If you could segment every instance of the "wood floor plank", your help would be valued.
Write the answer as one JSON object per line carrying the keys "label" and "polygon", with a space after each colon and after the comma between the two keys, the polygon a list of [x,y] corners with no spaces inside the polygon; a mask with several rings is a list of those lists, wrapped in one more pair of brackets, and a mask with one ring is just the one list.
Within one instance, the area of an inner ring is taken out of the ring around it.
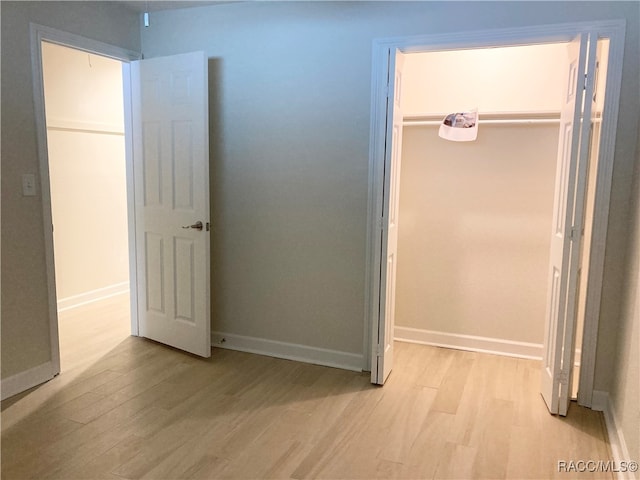
{"label": "wood floor plank", "polygon": [[211,441],[211,436],[204,432],[203,435],[195,438],[190,438],[180,446],[166,455],[154,464],[141,478],[150,479],[167,479],[201,477],[204,473],[211,478],[220,478],[221,474],[229,463],[227,459],[221,458],[214,455],[209,452],[207,447]]}
{"label": "wood floor plank", "polygon": [[432,411],[455,414],[457,412],[460,401],[472,367],[475,361],[476,354],[471,352],[456,351],[451,364],[448,369],[442,382],[438,388],[438,392],[431,407]]}
{"label": "wood floor plank", "polygon": [[434,476],[434,480],[454,480],[474,478],[473,473],[473,467],[477,453],[477,449],[473,447],[447,442],[443,449],[443,454],[438,464],[436,472]]}
{"label": "wood floor plank", "polygon": [[290,462],[292,458],[296,459],[303,449],[303,445],[300,439],[300,432],[310,414],[300,411],[290,409],[285,411],[260,434],[253,441],[249,441],[250,448],[239,451],[220,474],[220,478],[282,478],[294,469]]}
{"label": "wood floor plank", "polygon": [[[415,386],[402,392],[401,398],[394,399],[395,406],[383,406],[389,410],[388,421],[386,425],[384,442],[387,448],[381,449],[378,458],[394,463],[405,463],[409,454],[410,450],[419,434],[437,394],[437,390],[432,388]],[[376,416],[374,421],[378,422],[383,421],[380,417]]]}
{"label": "wood floor plank", "polygon": [[470,446],[477,448],[472,469],[472,477],[477,478],[506,479],[506,470],[510,444],[508,433],[513,422],[513,402],[505,400],[496,400],[486,403],[482,407],[477,427],[471,436]]}
{"label": "wood floor plank", "polygon": [[[315,399],[307,403],[306,402],[302,411],[309,414],[305,423],[301,428],[301,437],[310,448],[309,454],[312,459],[311,448],[322,448],[318,446],[321,442],[330,442],[330,431],[338,429],[343,419],[350,415],[353,400],[362,390],[371,389],[369,379],[359,375],[348,374],[337,383],[318,383],[310,387],[309,395]],[[300,403],[296,401],[291,408],[296,409],[300,407]]]}
{"label": "wood floor plank", "polygon": [[352,440],[365,429],[372,411],[383,396],[382,388],[362,384],[362,390],[349,393],[349,400],[343,411],[335,417],[321,439],[315,445],[301,463],[291,475],[294,479],[311,478],[318,477],[323,470],[331,470],[333,462],[337,462],[347,447],[351,445]]}
{"label": "wood floor plank", "polygon": [[408,453],[407,459],[404,464],[403,477],[407,478],[430,479],[434,477],[437,471],[438,466],[448,447],[447,442],[442,440],[446,438],[446,434],[452,427],[454,419],[453,414],[436,411],[431,409],[421,426],[419,434]]}
{"label": "wood floor plank", "polygon": [[[549,415],[538,391],[540,362],[396,342],[394,369],[385,387],[371,386],[368,373],[359,373],[214,348],[211,359],[202,359],[148,340],[113,334],[123,328],[108,331],[109,319],[120,319],[128,306],[106,304],[94,310],[83,308],[66,315],[70,334],[64,345],[82,344],[66,354],[74,366],[46,384],[2,403],[2,479],[116,480],[145,478],[160,479],[332,478],[351,479],[397,478],[422,479],[496,478],[501,479],[613,479],[609,473],[559,472],[558,460],[611,460],[602,413],[571,404],[567,418]],[[83,340],[80,325],[93,322]],[[93,342],[95,350],[85,347]]]}
{"label": "wood floor plank", "polygon": [[1,478],[31,478],[33,472],[39,465],[34,461],[35,455],[52,442],[54,442],[79,429],[82,425],[59,416],[52,415],[44,418],[39,418],[34,421],[26,420],[6,432],[3,432],[1,445],[2,451]]}
{"label": "wood floor plank", "polygon": [[543,442],[548,441],[542,434],[542,430],[539,426],[531,425],[524,426],[512,425],[510,433],[509,448],[509,453],[506,468],[506,478],[519,478],[525,480],[536,480],[541,473],[540,466],[546,464],[548,468],[543,473],[545,478],[553,478],[554,465],[549,464],[548,459],[544,457],[543,449],[539,447]]}
{"label": "wood floor plank", "polygon": [[53,414],[55,410],[62,407],[68,402],[72,402],[87,393],[92,391],[95,386],[109,381],[122,375],[108,370],[103,370],[92,376],[73,376],[69,377],[61,375],[35,389],[30,390],[27,394],[14,403],[6,404],[2,411],[2,432],[17,426],[22,420]]}
{"label": "wood floor plank", "polygon": [[204,432],[207,425],[195,418],[185,418],[169,425],[155,435],[147,439],[142,448],[135,457],[110,472],[119,476],[127,478],[136,479],[141,478],[150,471],[165,457],[172,452],[178,449],[187,442],[194,436],[201,436]]}
{"label": "wood floor plank", "polygon": [[423,348],[423,368],[416,378],[416,383],[422,386],[434,388],[439,388],[448,371],[451,364],[456,356],[456,352],[450,349],[438,347]]}
{"label": "wood floor plank", "polygon": [[65,470],[59,471],[56,476],[61,479],[91,479],[98,474],[109,476],[116,478],[123,478],[111,473],[112,470],[129,461],[139,453],[144,444],[144,439],[131,435],[116,443],[113,447],[83,463],[68,466]]}

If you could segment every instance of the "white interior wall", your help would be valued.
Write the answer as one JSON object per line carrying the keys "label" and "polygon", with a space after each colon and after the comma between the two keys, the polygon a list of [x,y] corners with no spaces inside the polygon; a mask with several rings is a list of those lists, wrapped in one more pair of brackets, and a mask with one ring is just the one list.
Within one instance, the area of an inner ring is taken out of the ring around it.
{"label": "white interior wall", "polygon": [[[215,225],[225,225],[212,233],[212,289],[214,326],[231,332],[361,353],[363,333],[368,155],[372,40],[379,38],[600,20],[626,19],[625,53],[618,127],[598,345],[596,389],[608,391],[616,364],[616,334],[622,296],[629,286],[622,274],[628,242],[628,209],[637,140],[640,106],[638,93],[640,35],[638,2],[243,2],[152,13],[152,27],[142,28],[140,14],[117,2],[2,2],[2,177],[2,380],[15,377],[46,363],[51,359],[42,198],[21,196],[20,174],[38,172],[30,49],[29,24],[33,22],[138,51],[142,49],[147,57],[204,49],[210,57],[211,88],[212,216]],[[297,262],[301,254],[295,252],[290,262],[278,253],[291,247],[287,239],[302,240],[299,250],[321,260]],[[280,203],[281,211],[271,217],[273,192],[287,188],[293,181],[303,186],[287,190],[289,201]],[[291,276],[311,282],[292,293],[287,287],[286,279]],[[312,197],[323,207],[311,215],[303,214]],[[283,105],[287,105],[285,123],[279,121]],[[628,341],[631,351],[637,353],[637,342]],[[272,176],[268,171],[277,160],[278,169]],[[285,292],[277,303],[277,291]],[[322,221],[331,214],[334,221]]]}
{"label": "white interior wall", "polygon": [[44,42],[43,47],[43,68],[46,108],[52,211],[54,231],[56,282],[59,307],[68,306],[107,294],[128,290],[128,253],[122,71],[119,61]]}
{"label": "white interior wall", "polygon": [[[621,18],[627,19],[626,50],[619,126],[617,136],[610,228],[619,233],[608,235],[602,322],[609,326],[619,308],[622,257],[619,253],[626,243],[626,208],[632,159],[624,152],[635,145],[638,98],[636,94],[638,65],[630,59],[638,52],[638,6],[625,2],[576,2],[569,9],[563,2],[488,2],[243,2],[153,13],[150,27],[140,29],[145,58],[204,49],[209,58],[212,216],[212,320],[214,330],[257,338],[362,354],[363,340],[371,95],[371,47],[373,39]],[[611,328],[600,328],[597,387],[605,389],[612,366]]]}
{"label": "white interior wall", "polygon": [[[466,345],[464,336],[481,337],[498,341],[484,344],[487,349],[516,354],[541,354],[544,326],[551,223],[559,124],[526,124],[482,125],[482,112],[558,112],[566,52],[564,43],[534,46],[407,54],[403,83],[403,99],[410,116],[458,111],[467,106],[479,106],[481,122],[477,141],[465,143],[451,142],[438,138],[438,126],[408,126],[404,132],[400,205],[396,318],[397,336],[406,339]],[[536,344],[538,348],[521,350],[517,342]]]}
{"label": "white interior wall", "polygon": [[[626,253],[625,285],[629,287],[623,299],[620,321],[615,350],[617,368],[612,372],[611,411],[619,431],[618,436],[625,445],[619,445],[622,458],[640,459],[640,356],[639,352],[640,338],[640,143],[634,156],[638,159],[634,176],[634,186],[630,200],[631,209],[629,239],[629,247]],[[636,472],[636,479],[640,478]]]}
{"label": "white interior wall", "polygon": [[474,49],[436,52],[413,53],[406,56],[404,71],[402,107],[405,116],[418,116],[424,114],[448,113],[477,106],[480,112],[537,112],[558,111],[560,91],[558,87],[564,80],[562,67],[566,58],[566,49],[558,44],[541,44],[503,48]]}

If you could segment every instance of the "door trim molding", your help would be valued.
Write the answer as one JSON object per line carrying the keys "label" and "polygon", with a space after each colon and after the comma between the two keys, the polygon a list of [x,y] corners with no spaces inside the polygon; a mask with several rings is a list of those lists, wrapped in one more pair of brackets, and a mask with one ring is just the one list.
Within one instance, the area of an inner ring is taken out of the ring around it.
{"label": "door trim molding", "polygon": [[609,209],[624,46],[625,20],[608,20],[502,29],[374,39],[372,46],[372,66],[367,235],[366,253],[364,327],[363,343],[364,369],[372,371],[372,378],[377,375],[376,350],[373,346],[373,334],[378,328],[380,296],[380,263],[382,248],[379,222],[383,214],[383,188],[385,160],[386,108],[386,85],[389,72],[387,58],[389,52],[398,49],[404,53],[539,43],[567,42],[580,33],[593,33],[610,40],[605,102],[596,186],[596,201],[594,210],[592,240],[586,303],[578,400],[581,405],[591,407],[595,370],[595,362]]}
{"label": "door trim molding", "polygon": [[[50,181],[45,109],[41,43],[44,41],[76,49],[122,61],[125,66],[131,61],[142,57],[139,53],[84,37],[37,24],[30,23],[30,40],[32,75],[39,166],[40,188],[43,215],[45,254],[48,296],[50,344],[51,352],[51,369],[54,376],[60,373],[60,355],[58,329],[57,298],[56,291]],[[132,203],[133,199],[130,195],[129,184],[133,184],[133,178],[130,174],[129,164],[133,161],[130,145],[132,141],[130,120],[127,116],[127,108],[125,108],[125,136],[127,171],[127,181],[128,203]],[[129,242],[130,272],[135,275],[135,252],[131,248],[132,237],[135,233],[132,216],[129,216]],[[132,334],[137,334],[137,318],[133,316],[134,309],[132,307]],[[127,99],[127,92],[130,82],[124,81],[125,103]],[[130,297],[132,305],[138,301],[133,290]]]}

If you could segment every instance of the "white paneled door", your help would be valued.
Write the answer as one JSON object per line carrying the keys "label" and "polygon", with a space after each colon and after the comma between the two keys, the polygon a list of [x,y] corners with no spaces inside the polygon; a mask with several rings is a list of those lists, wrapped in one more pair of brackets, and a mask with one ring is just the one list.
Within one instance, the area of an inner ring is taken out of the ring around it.
{"label": "white paneled door", "polygon": [[208,98],[207,59],[204,51],[132,62],[131,66],[134,134],[134,167],[138,316],[140,335],[203,357],[211,355],[209,283],[210,273],[209,247]]}
{"label": "white paneled door", "polygon": [[401,108],[402,86],[403,55],[400,51],[390,52],[390,66],[389,71],[394,73],[389,79],[387,105],[387,122],[392,128],[387,130],[385,157],[385,166],[382,229],[382,248],[379,316],[377,339],[377,363],[375,383],[383,385],[392,370],[393,362],[393,347],[395,320],[395,303],[398,237],[398,223],[403,117]]}
{"label": "white paneled door", "polygon": [[589,43],[587,34],[581,34],[568,44],[568,58],[566,80],[563,91],[556,176],[549,273],[545,335],[545,351],[542,364],[541,393],[551,413],[566,415],[570,399],[571,385],[575,346],[575,333],[579,279],[580,275],[579,266],[583,231],[586,182],[588,167],[591,119],[591,101],[583,102],[583,98],[591,99],[593,95],[595,62],[595,42]]}

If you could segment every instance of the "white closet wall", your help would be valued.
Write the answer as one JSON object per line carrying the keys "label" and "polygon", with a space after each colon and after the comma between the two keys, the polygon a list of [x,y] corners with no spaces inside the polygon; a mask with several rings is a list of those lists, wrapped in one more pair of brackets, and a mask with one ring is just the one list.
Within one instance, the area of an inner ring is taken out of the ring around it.
{"label": "white closet wall", "polygon": [[54,231],[56,282],[59,307],[69,306],[102,295],[128,289],[128,263],[126,185],[122,77],[121,63],[117,61],[56,45],[43,43],[43,59],[52,208]]}
{"label": "white closet wall", "polygon": [[403,114],[409,117],[423,114],[448,113],[453,109],[476,107],[482,112],[534,112],[559,111],[560,86],[564,81],[564,66],[566,59],[566,47],[562,44],[544,44],[538,45],[407,54],[403,74]]}
{"label": "white closet wall", "polygon": [[396,337],[400,338],[532,356],[541,355],[544,326],[550,233],[559,124],[482,124],[482,112],[529,113],[558,111],[565,57],[565,45],[550,45],[414,54],[407,55],[403,96],[406,117],[459,111],[472,106],[479,106],[480,123],[477,141],[466,143],[449,142],[438,138],[438,126],[405,126],[403,145],[396,315]]}

